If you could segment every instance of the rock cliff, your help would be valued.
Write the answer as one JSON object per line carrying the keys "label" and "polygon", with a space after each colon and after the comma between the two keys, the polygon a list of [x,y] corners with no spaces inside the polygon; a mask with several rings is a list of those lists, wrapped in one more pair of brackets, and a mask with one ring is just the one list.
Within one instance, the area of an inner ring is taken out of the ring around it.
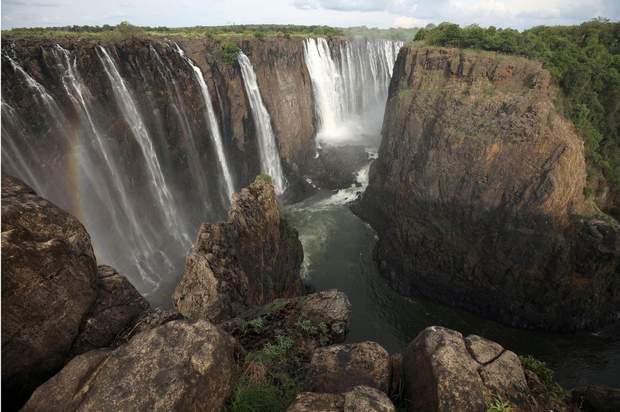
{"label": "rock cliff", "polygon": [[234,195],[227,223],[202,224],[195,243],[186,261],[185,272],[174,293],[173,300],[179,312],[188,317],[221,321],[238,315],[250,307],[266,303],[278,297],[290,297],[299,295],[303,289],[299,271],[303,256],[303,250],[295,229],[291,228],[281,214],[272,183],[259,176],[251,185]]}
{"label": "rock cliff", "polygon": [[419,294],[471,310],[516,326],[569,330],[589,327],[616,317],[620,301],[620,232],[618,224],[612,219],[597,216],[582,195],[586,176],[583,143],[571,124],[557,110],[555,103],[559,98],[548,74],[539,63],[516,57],[454,49],[406,47],[400,52],[392,78],[382,131],[383,137],[378,160],[371,166],[369,187],[355,210],[372,224],[379,234],[376,256],[383,274],[397,290],[407,295]]}

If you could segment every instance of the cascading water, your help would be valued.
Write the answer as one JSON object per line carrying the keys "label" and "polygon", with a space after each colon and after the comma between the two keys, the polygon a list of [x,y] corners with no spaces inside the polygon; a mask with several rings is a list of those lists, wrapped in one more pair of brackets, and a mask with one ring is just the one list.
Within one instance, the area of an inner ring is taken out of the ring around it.
{"label": "cascading water", "polygon": [[404,42],[383,40],[347,40],[331,45],[325,38],[307,38],[304,43],[304,52],[306,63],[312,82],[315,99],[315,109],[318,121],[317,143],[338,144],[363,142],[378,137],[390,79],[397,54]]}
{"label": "cascading water", "polygon": [[201,70],[194,63],[184,52],[179,46],[175,44],[176,51],[187,63],[192,69],[196,80],[200,88],[205,106],[205,116],[209,125],[211,134],[215,143],[216,151],[219,162],[223,175],[228,199],[231,199],[234,191],[234,186],[224,149],[218,122],[215,114],[207,85]]}
{"label": "cascading water", "polygon": [[152,186],[157,195],[158,205],[164,213],[167,228],[180,243],[188,245],[192,243],[187,232],[180,219],[180,214],[161,169],[153,143],[132,95],[118,71],[114,62],[105,48],[99,46],[97,50],[105,71],[110,81],[114,95],[125,119],[138,142],[150,173]]}
{"label": "cascading water", "polygon": [[262,170],[272,177],[277,194],[281,194],[284,190],[285,185],[284,180],[279,153],[276,143],[276,139],[271,124],[271,118],[263,102],[259,87],[258,86],[254,69],[248,57],[241,51],[238,56],[238,61],[240,65],[246,91],[250,104],[258,138],[261,164]]}

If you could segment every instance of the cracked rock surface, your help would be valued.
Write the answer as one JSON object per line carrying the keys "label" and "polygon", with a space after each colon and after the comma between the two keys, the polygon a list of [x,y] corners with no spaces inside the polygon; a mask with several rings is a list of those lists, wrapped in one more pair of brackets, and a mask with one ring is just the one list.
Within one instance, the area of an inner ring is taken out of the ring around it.
{"label": "cracked rock surface", "polygon": [[529,410],[535,407],[535,402],[531,395],[522,365],[517,355],[498,344],[475,335],[465,337],[459,332],[442,327],[432,326],[422,331],[408,347],[404,357],[403,365],[406,382],[407,397],[412,403],[412,410],[433,411],[453,411],[457,410],[480,411],[486,410],[486,403],[493,397],[498,396],[511,402],[515,408]]}

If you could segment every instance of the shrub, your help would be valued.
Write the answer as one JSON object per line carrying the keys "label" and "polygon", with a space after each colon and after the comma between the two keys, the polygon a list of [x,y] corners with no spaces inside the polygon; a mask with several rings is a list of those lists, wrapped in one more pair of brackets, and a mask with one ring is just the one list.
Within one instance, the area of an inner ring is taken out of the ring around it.
{"label": "shrub", "polygon": [[547,367],[546,363],[537,359],[532,356],[528,355],[529,356],[520,356],[520,360],[524,368],[529,370],[538,376],[542,383],[550,390],[554,390],[558,386],[554,379],[554,373],[551,369]]}
{"label": "shrub", "polygon": [[246,362],[257,362],[268,363],[279,359],[285,355],[292,347],[294,343],[290,337],[281,335],[277,337],[277,341],[275,344],[271,343],[267,343],[260,351],[249,353],[246,357]]}
{"label": "shrub", "polygon": [[249,326],[258,331],[262,330],[265,326],[265,320],[259,317],[258,318],[251,320],[247,322],[247,326]]}
{"label": "shrub", "polygon": [[258,181],[259,181],[272,184],[273,182],[273,181],[270,175],[266,174],[263,173],[263,174],[258,175],[255,180]]}
{"label": "shrub", "polygon": [[270,384],[261,384],[242,382],[235,388],[230,409],[231,412],[272,412],[285,411],[287,406],[280,396],[276,387]]}
{"label": "shrub", "polygon": [[223,61],[227,64],[232,65],[237,61],[237,57],[241,49],[233,42],[227,42],[221,46],[221,57]]}
{"label": "shrub", "polygon": [[115,30],[124,38],[138,38],[145,37],[146,33],[144,29],[140,27],[133,25],[126,21],[123,21],[116,26]]}
{"label": "shrub", "polygon": [[253,33],[254,38],[259,39],[263,39],[265,36],[264,32],[260,31],[257,31]]}

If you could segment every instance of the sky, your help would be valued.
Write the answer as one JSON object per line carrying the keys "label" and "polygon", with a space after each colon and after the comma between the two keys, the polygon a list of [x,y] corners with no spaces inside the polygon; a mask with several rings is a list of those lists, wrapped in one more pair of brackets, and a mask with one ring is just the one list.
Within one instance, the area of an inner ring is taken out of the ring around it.
{"label": "sky", "polygon": [[1,0],[1,28],[77,25],[91,25],[116,24],[124,20],[136,25],[179,27],[201,25],[254,24],[287,24],[326,25],[342,27],[365,25],[369,27],[420,27],[430,23],[453,22],[463,25],[476,23],[482,26],[510,27],[524,29],[539,25],[577,24],[595,17],[604,17],[614,20],[620,20],[620,0]]}

